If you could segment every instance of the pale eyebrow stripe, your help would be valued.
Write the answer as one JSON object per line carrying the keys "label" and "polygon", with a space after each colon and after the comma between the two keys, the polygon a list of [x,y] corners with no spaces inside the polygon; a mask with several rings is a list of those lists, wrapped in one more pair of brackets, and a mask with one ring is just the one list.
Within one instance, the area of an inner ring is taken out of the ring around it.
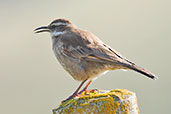
{"label": "pale eyebrow stripe", "polygon": [[69,25],[71,24],[61,23],[54,23],[52,24],[51,25],[51,26],[56,25],[54,26],[65,25]]}

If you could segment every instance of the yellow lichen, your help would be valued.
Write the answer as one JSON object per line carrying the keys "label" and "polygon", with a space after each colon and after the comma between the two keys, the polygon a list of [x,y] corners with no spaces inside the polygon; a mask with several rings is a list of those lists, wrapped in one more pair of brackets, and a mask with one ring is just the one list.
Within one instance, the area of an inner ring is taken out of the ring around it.
{"label": "yellow lichen", "polygon": [[[112,90],[107,92],[99,90],[95,91],[94,90],[92,91],[83,92],[79,95],[82,97],[76,97],[61,104],[58,108],[54,110],[54,113],[55,114],[65,114],[76,113],[80,114],[85,112],[88,113],[97,114],[103,112],[107,114],[114,114],[118,113],[119,114],[123,113],[124,114],[128,114],[129,112],[130,101],[125,102],[125,98],[126,99],[130,96],[134,95],[133,93],[128,91],[129,90],[117,89],[116,90]],[[138,105],[137,107],[137,112],[139,112]],[[60,113],[55,113],[55,112],[59,111],[58,112]],[[120,113],[117,112],[119,111]]]}

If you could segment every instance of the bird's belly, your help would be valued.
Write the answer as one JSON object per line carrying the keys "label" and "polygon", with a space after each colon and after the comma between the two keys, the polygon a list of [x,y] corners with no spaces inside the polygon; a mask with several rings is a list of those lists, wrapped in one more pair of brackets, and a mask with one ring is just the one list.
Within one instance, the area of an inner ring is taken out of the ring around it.
{"label": "bird's belly", "polygon": [[82,61],[79,63],[73,63],[73,65],[67,69],[74,79],[77,80],[82,81],[87,79],[92,80],[92,79],[97,77],[104,73],[106,70],[105,68],[100,66],[96,63],[95,64]]}
{"label": "bird's belly", "polygon": [[104,73],[104,72],[108,70],[105,65],[99,63],[93,62],[82,60],[75,58],[70,57],[65,55],[61,52],[57,52],[55,53],[56,57],[65,70],[76,80],[81,81],[88,79],[90,79],[90,80],[99,76]]}

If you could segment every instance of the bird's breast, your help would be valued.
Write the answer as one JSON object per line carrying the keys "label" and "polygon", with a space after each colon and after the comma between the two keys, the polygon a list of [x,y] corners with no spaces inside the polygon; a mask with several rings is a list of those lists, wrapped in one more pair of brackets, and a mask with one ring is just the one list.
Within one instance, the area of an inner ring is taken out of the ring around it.
{"label": "bird's breast", "polygon": [[[78,46],[74,47],[70,45],[69,47],[68,45],[66,50],[66,48],[65,43],[59,40],[59,41],[54,44],[53,46],[53,50],[55,54],[55,55],[59,62],[68,73],[76,80],[82,81],[86,79],[91,79],[95,78],[100,75],[107,70],[105,65],[101,63],[94,62],[85,60],[78,57],[76,56],[81,56],[79,55],[83,52],[78,52],[77,53],[76,48],[82,48]],[[72,51],[76,52],[74,56],[72,58],[71,54],[72,55],[70,51]],[[67,50],[67,54],[65,51]]]}

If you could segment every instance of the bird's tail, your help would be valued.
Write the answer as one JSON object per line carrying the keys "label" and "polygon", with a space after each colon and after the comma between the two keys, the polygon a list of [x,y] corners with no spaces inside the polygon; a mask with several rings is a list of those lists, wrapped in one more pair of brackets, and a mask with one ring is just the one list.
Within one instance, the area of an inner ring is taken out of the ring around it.
{"label": "bird's tail", "polygon": [[158,79],[158,77],[146,70],[145,69],[140,67],[133,63],[127,60],[126,60],[123,62],[122,60],[121,64],[125,67],[127,68],[138,72],[154,80]]}

